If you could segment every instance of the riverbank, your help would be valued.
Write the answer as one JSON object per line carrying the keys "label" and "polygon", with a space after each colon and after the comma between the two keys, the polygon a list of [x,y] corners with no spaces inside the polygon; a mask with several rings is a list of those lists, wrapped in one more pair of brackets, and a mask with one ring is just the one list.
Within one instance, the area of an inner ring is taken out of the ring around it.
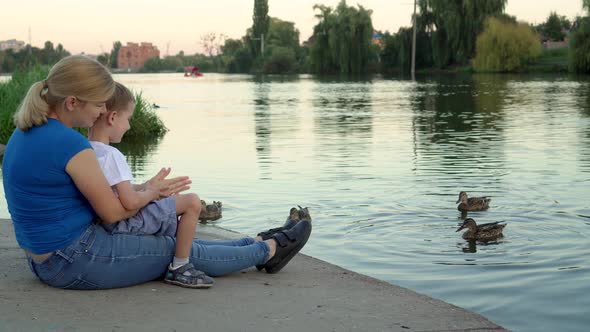
{"label": "riverbank", "polygon": [[[479,315],[441,301],[344,269],[300,253],[283,271],[275,275],[258,272],[254,268],[227,276],[216,278],[216,285],[211,290],[189,290],[156,281],[129,288],[98,291],[77,291],[53,289],[39,282],[28,269],[22,250],[17,247],[11,220],[0,220],[0,264],[4,267],[0,277],[0,330],[13,331],[58,331],[73,330],[96,331],[157,331],[192,330],[225,331],[484,331],[506,331]],[[199,237],[209,239],[240,237],[239,234],[209,225],[200,225]]]}

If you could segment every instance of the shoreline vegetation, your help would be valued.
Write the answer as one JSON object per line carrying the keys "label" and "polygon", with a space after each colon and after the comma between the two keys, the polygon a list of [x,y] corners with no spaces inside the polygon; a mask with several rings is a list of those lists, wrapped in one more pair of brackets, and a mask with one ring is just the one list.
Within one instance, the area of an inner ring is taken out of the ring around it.
{"label": "shoreline vegetation", "polygon": [[[201,72],[261,74],[313,74],[320,75],[411,74],[413,48],[415,43],[415,72],[484,72],[488,73],[567,72],[590,74],[590,0],[580,0],[585,14],[571,19],[551,11],[545,22],[535,25],[520,21],[504,12],[507,0],[454,1],[417,0],[417,12],[413,20],[415,27],[402,27],[396,32],[375,30],[372,21],[373,10],[360,5],[350,6],[343,0],[333,7],[320,4],[312,6],[316,21],[312,36],[302,42],[295,23],[268,16],[268,0],[253,0],[252,25],[241,38],[227,38],[223,33],[211,32],[201,35],[199,43],[204,52],[191,55],[179,50],[178,54],[149,58],[141,67],[130,69],[134,72],[183,72],[186,66],[198,66]],[[21,67],[30,67],[35,64],[50,65],[70,53],[59,43],[54,49],[53,42],[47,41],[42,49],[27,45],[19,51],[10,50],[0,51],[0,72],[12,72]],[[129,68],[118,68],[118,55],[122,45],[120,41],[114,41],[111,51],[96,55],[96,59],[117,73],[128,72]]]}
{"label": "shoreline vegetation", "polygon": [[[25,70],[18,70],[13,73],[11,79],[6,82],[0,83],[0,144],[6,144],[15,128],[13,117],[20,103],[33,83],[44,79],[47,75],[50,67],[37,65],[29,69]],[[134,92],[136,100],[136,106],[134,114],[131,120],[131,128],[126,135],[126,140],[133,142],[153,142],[158,140],[165,135],[168,130],[162,121],[153,110],[153,104],[147,101],[141,92]],[[85,135],[86,129],[80,128],[79,131]]]}

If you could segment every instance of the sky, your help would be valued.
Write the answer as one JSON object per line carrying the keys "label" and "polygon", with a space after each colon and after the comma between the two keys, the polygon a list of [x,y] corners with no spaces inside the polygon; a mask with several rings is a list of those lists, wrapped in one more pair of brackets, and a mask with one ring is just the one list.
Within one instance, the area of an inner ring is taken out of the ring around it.
{"label": "sky", "polygon": [[[157,46],[162,56],[176,54],[183,49],[186,55],[204,51],[200,45],[200,37],[208,33],[224,34],[229,38],[241,38],[252,24],[253,0],[105,0],[95,1],[73,0],[0,0],[0,40],[17,39],[41,48],[48,39],[55,45],[61,43],[65,49],[74,54],[82,52],[93,54],[110,51],[114,41],[129,42],[150,42]],[[582,0],[508,0],[505,12],[529,23],[543,23],[552,10],[571,19],[578,15],[583,15]],[[315,3],[335,7],[340,0],[269,0],[269,15],[285,21],[292,21],[300,32],[301,42],[310,37],[317,21],[313,7]],[[348,5],[359,5],[372,10],[373,27],[377,30],[395,32],[402,26],[410,26],[413,7],[413,0],[347,0]]]}

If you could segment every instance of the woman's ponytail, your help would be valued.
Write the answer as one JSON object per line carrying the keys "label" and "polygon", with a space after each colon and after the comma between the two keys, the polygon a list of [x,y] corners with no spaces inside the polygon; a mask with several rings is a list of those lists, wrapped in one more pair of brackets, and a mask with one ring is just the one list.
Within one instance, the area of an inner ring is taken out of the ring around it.
{"label": "woman's ponytail", "polygon": [[34,126],[42,125],[43,123],[47,122],[47,116],[49,112],[49,104],[46,102],[47,88],[45,81],[40,81],[33,84],[28,91],[25,97],[19,106],[17,111],[14,116],[14,123],[17,128],[25,131]]}

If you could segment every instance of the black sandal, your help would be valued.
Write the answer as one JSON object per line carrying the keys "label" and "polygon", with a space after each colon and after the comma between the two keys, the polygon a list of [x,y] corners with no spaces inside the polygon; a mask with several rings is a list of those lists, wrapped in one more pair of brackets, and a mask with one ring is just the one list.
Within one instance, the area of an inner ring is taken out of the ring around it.
{"label": "black sandal", "polygon": [[[294,207],[290,209],[290,212],[284,225],[280,227],[273,228],[263,232],[258,233],[257,236],[260,236],[263,241],[271,239],[274,234],[281,231],[286,230],[291,228],[299,222],[301,212]],[[264,265],[256,265],[256,270],[261,271],[264,267]]]}
{"label": "black sandal", "polygon": [[262,266],[266,269],[267,273],[277,273],[300,251],[309,239],[312,229],[311,223],[307,220],[301,220],[294,226],[292,228],[275,233],[272,237],[276,242],[277,244],[275,255]]}

